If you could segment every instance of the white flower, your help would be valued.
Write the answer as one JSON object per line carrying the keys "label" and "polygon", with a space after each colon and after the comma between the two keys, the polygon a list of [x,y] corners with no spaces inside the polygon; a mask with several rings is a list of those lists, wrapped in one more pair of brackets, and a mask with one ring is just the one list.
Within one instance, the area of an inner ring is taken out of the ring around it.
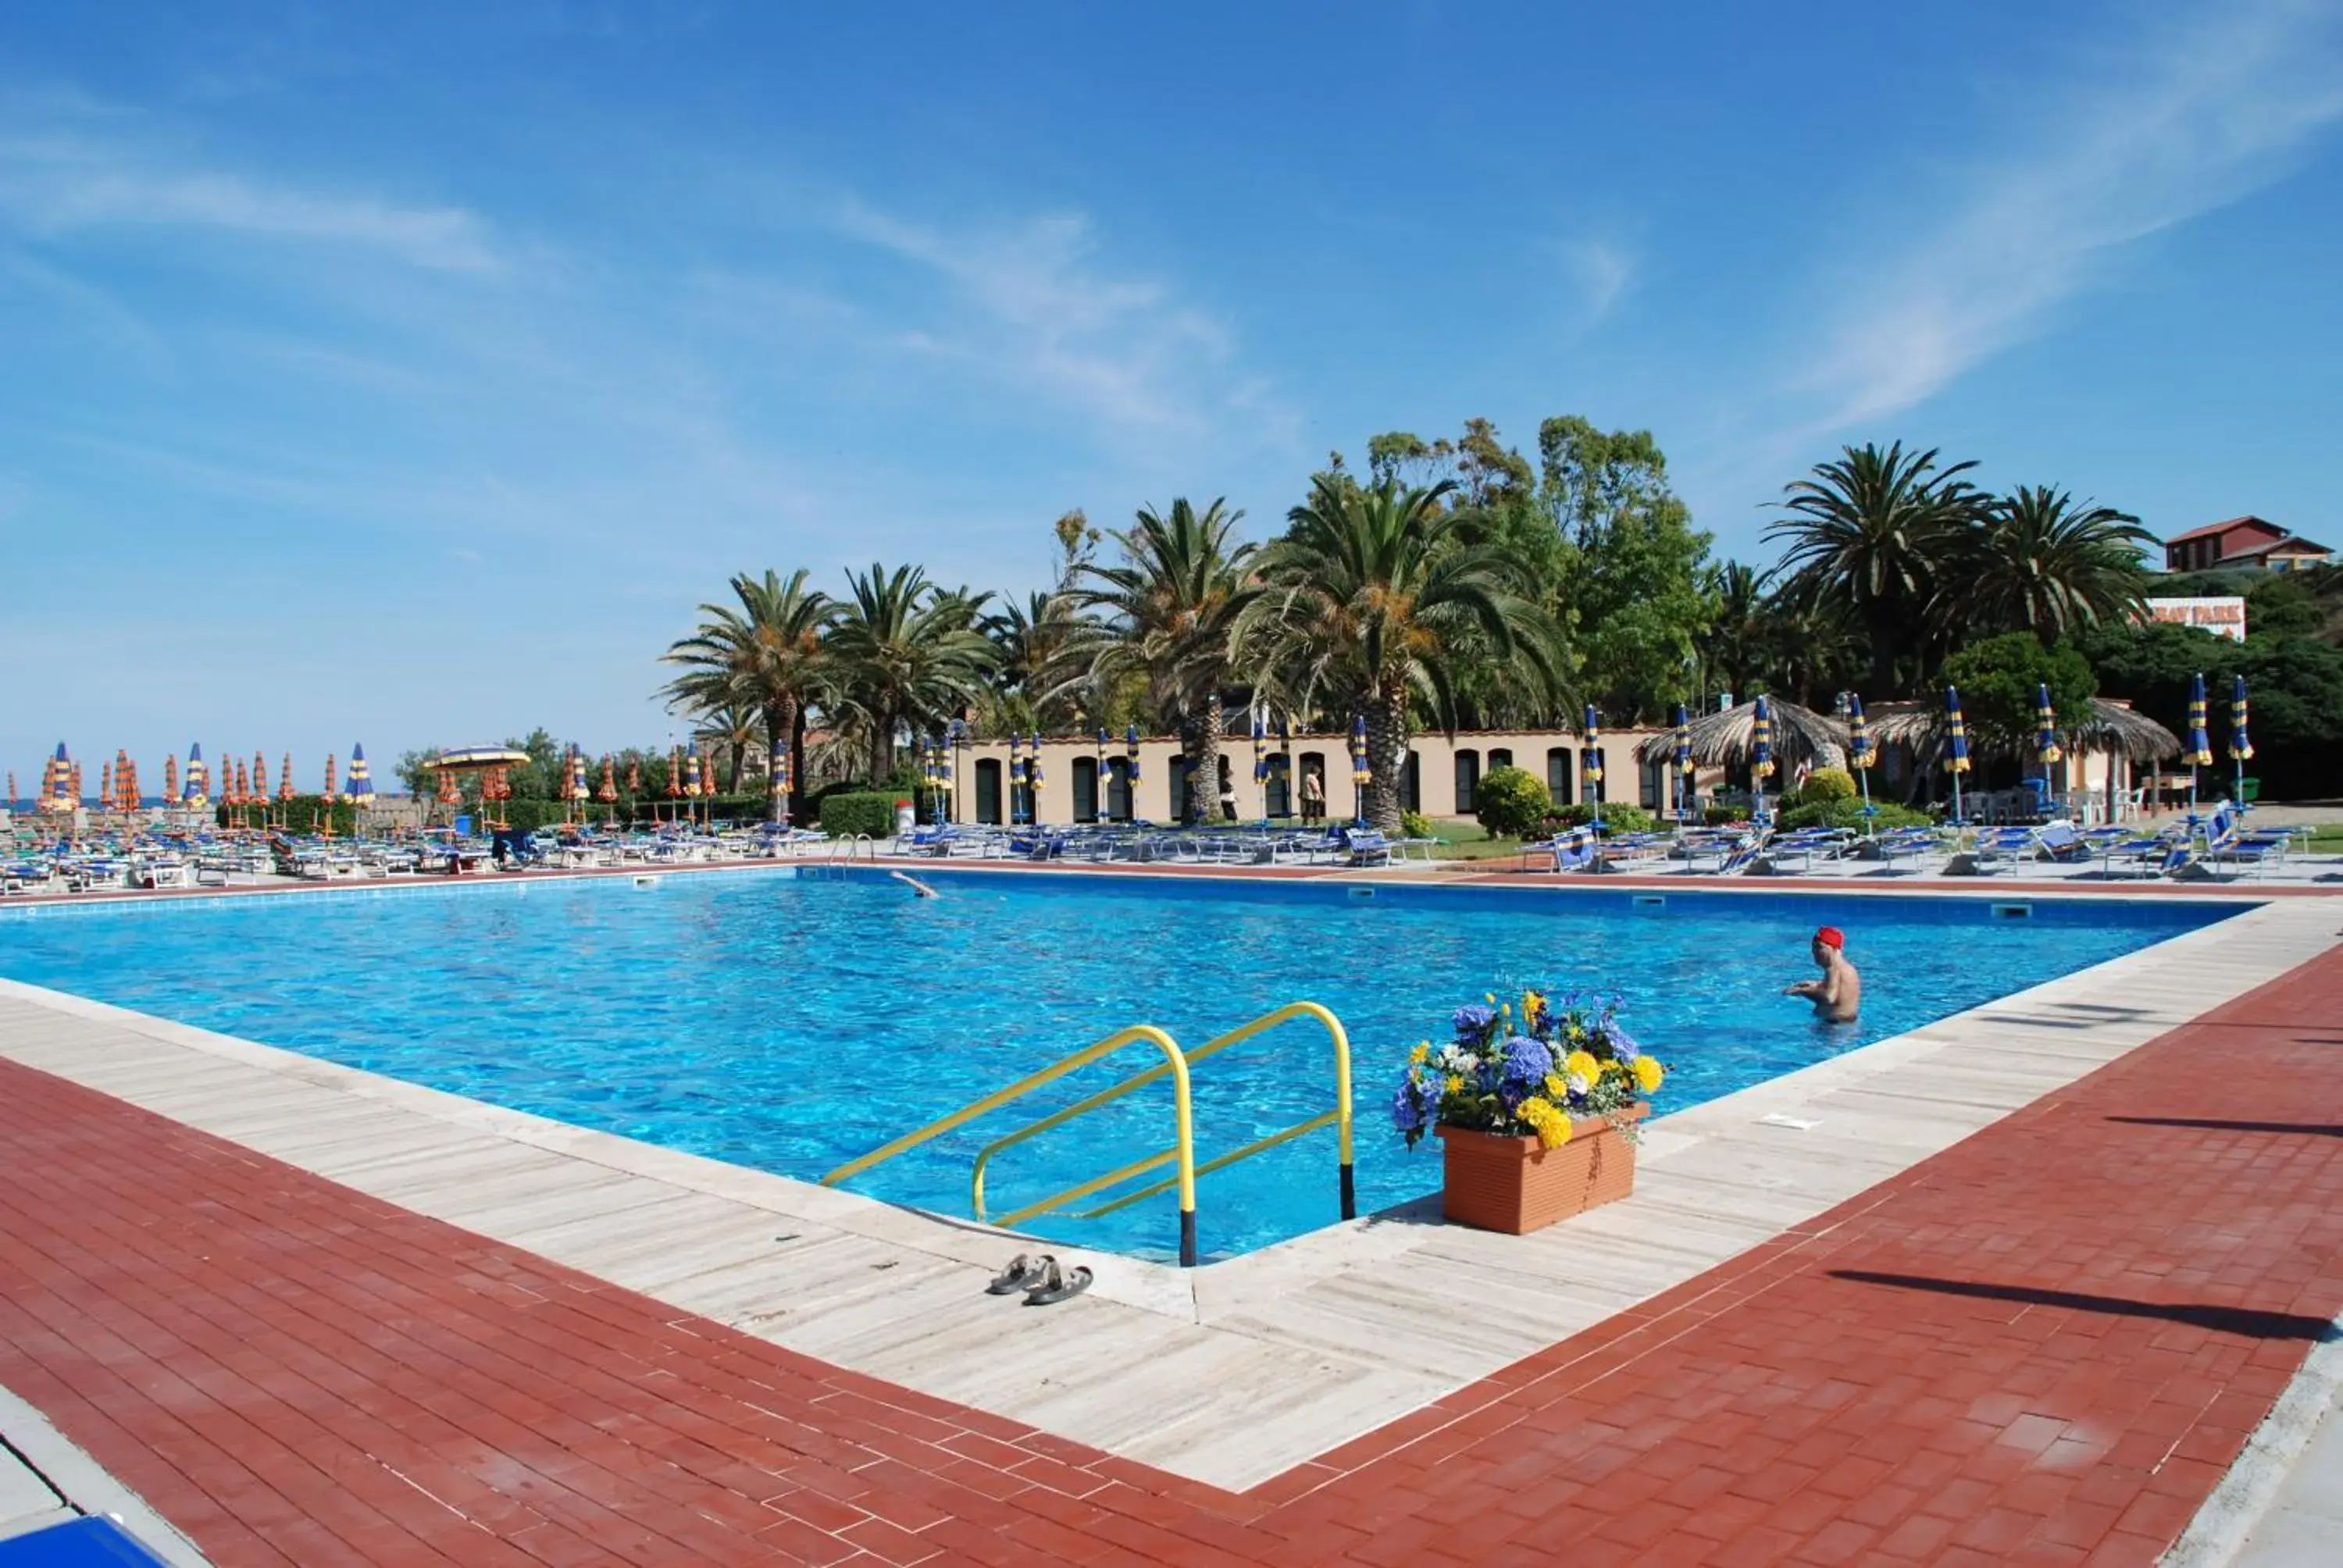
{"label": "white flower", "polygon": [[1582,1075],[1575,1073],[1566,1075],[1566,1081],[1570,1092],[1574,1095],[1583,1096],[1588,1093],[1593,1086],[1592,1081]]}

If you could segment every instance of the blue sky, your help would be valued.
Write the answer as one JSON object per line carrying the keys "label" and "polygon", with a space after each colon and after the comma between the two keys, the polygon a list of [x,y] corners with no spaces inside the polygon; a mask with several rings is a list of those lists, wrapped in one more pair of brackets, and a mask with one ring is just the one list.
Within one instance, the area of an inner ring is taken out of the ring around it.
{"label": "blue sky", "polygon": [[946,582],[1040,587],[1051,520],[1071,506],[1118,524],[1140,503],[1225,494],[1267,532],[1329,451],[1392,427],[1439,435],[1483,415],[1523,445],[1556,412],[1654,429],[1720,551],[1761,557],[1765,503],[1842,442],[1897,437],[1983,460],[1987,483],[2058,482],[2136,512],[2160,533],[2248,510],[2339,543],[2329,449],[2342,406],[2343,8],[2244,0],[2219,5],[1741,6],[1001,6],[535,5],[10,7],[0,18],[0,535],[9,569],[0,758],[27,790],[58,738],[92,762],[128,746],[152,778],[166,749],[284,753],[311,786],[325,753],[488,739],[539,722],[595,749],[666,738],[656,656],[733,570],[919,559]]}

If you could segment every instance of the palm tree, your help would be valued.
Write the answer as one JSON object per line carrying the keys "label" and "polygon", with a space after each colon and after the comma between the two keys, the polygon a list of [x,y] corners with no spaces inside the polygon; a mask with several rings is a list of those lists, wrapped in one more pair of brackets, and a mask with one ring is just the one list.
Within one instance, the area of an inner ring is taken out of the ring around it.
{"label": "palm tree", "polygon": [[2034,630],[2046,645],[2099,622],[2127,618],[2137,610],[2147,582],[2140,551],[2157,543],[2135,517],[2048,487],[2024,487],[1992,503],[1938,597],[1936,617],[1943,628],[1977,636],[2000,631]]}
{"label": "palm tree", "polygon": [[1366,803],[1369,821],[1388,831],[1398,829],[1411,705],[1419,697],[1442,722],[1453,724],[1456,680],[1469,661],[1480,661],[1538,693],[1548,708],[1563,699],[1561,632],[1532,598],[1523,565],[1502,547],[1463,542],[1463,516],[1442,504],[1455,482],[1403,489],[1395,477],[1364,488],[1344,475],[1320,475],[1309,504],[1292,508],[1288,533],[1262,550],[1257,565],[1267,589],[1242,624],[1245,638],[1261,638],[1261,657],[1306,704],[1321,694],[1365,719],[1371,777]]}
{"label": "palm tree", "polygon": [[867,573],[850,573],[850,598],[845,601],[824,645],[839,719],[860,728],[865,737],[872,784],[881,783],[892,774],[899,729],[923,730],[981,698],[996,663],[995,648],[977,625],[987,596],[936,588],[918,567],[887,569],[875,562]]}
{"label": "palm tree", "polygon": [[[762,714],[751,705],[735,701],[702,714],[703,732],[710,734],[719,742],[726,759],[727,780],[723,788],[726,794],[738,794],[749,745],[757,739],[763,725]],[[772,754],[768,752],[768,769],[772,766]]]}
{"label": "palm tree", "polygon": [[[802,777],[801,729],[806,705],[819,681],[822,635],[837,611],[826,596],[806,588],[807,570],[798,570],[785,581],[769,568],[760,578],[741,573],[730,579],[736,605],[701,605],[703,620],[695,634],[673,644],[662,658],[685,669],[663,689],[671,703],[705,715],[737,707],[753,711],[762,723],[769,769],[785,743],[794,747],[792,778]],[[787,819],[788,799],[776,794],[769,807],[773,821]]]}
{"label": "palm tree", "polygon": [[1246,568],[1257,547],[1231,544],[1231,533],[1243,514],[1216,498],[1200,514],[1186,498],[1177,498],[1166,516],[1143,507],[1130,528],[1109,532],[1121,557],[1116,565],[1078,562],[1066,595],[1073,608],[1093,613],[1068,622],[1055,665],[1054,696],[1085,684],[1100,693],[1143,678],[1148,703],[1178,734],[1188,774],[1184,819],[1208,819],[1217,798],[1223,693],[1238,683],[1235,658],[1237,624],[1261,591]]}
{"label": "palm tree", "polygon": [[1791,515],[1765,531],[1789,540],[1781,566],[1787,598],[1811,605],[1836,599],[1859,620],[1869,640],[1870,670],[1866,694],[1877,698],[1894,695],[1896,657],[1921,621],[1938,587],[1942,569],[1981,509],[1981,496],[1960,475],[1976,465],[1966,461],[1939,469],[1936,449],[1906,455],[1898,441],[1884,452],[1875,445],[1844,448],[1842,458],[1815,466],[1810,477],[1788,485],[1781,508]]}
{"label": "palm tree", "polygon": [[1715,609],[1709,628],[1696,639],[1706,685],[1745,700],[1756,690],[1770,651],[1771,619],[1765,574],[1742,562],[1728,560],[1714,571],[1710,585]]}

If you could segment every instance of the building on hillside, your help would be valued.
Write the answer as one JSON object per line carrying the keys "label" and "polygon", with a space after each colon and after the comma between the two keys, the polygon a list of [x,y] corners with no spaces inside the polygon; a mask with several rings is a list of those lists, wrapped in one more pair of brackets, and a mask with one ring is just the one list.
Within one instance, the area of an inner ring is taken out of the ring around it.
{"label": "building on hillside", "polygon": [[2325,546],[2308,540],[2268,520],[2248,515],[2186,531],[2165,541],[2167,570],[2190,571],[2232,568],[2259,568],[2284,572],[2328,563],[2334,553]]}

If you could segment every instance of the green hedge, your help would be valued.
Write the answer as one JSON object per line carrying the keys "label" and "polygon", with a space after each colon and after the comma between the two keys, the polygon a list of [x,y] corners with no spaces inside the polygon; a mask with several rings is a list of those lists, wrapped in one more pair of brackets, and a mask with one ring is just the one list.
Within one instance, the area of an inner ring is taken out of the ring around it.
{"label": "green hedge", "polygon": [[1587,825],[1600,816],[1607,833],[1636,833],[1652,831],[1656,824],[1654,815],[1641,807],[1624,803],[1604,803],[1598,808],[1594,803],[1582,801],[1560,808],[1548,819],[1570,827]]}
{"label": "green hedge", "polygon": [[[289,801],[270,800],[265,812],[268,822],[297,835],[316,834],[324,806],[323,798],[317,795],[296,796]],[[232,809],[225,806],[215,806],[215,819],[221,827],[228,826],[233,819],[257,826],[264,815],[259,806]],[[331,828],[334,834],[344,837],[355,835],[357,809],[347,804],[336,803],[331,809]]]}
{"label": "green hedge", "polygon": [[864,791],[832,793],[820,801],[820,828],[833,838],[845,838],[860,833],[877,839],[894,836],[897,800],[913,799],[911,791]]}
{"label": "green hedge", "polygon": [[1875,817],[1865,817],[1860,799],[1832,799],[1805,803],[1782,811],[1779,825],[1787,830],[1817,827],[1845,829],[1859,831],[1929,826],[1934,819],[1925,813],[1890,803],[1875,803]]}

